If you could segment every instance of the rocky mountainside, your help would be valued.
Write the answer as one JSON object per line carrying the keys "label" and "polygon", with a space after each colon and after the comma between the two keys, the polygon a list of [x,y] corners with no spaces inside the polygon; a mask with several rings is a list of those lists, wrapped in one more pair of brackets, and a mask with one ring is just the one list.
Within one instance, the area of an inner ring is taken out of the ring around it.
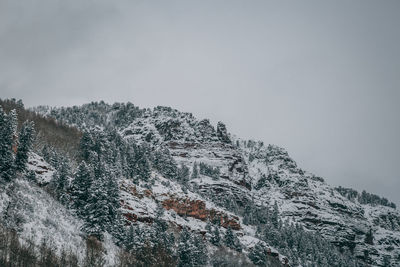
{"label": "rocky mountainside", "polygon": [[[114,141],[95,151],[103,151],[96,154],[116,154],[114,161],[119,191],[118,195],[123,222],[127,230],[132,224],[143,232],[150,225],[158,225],[159,220],[165,221],[175,234],[187,229],[202,236],[206,242],[211,259],[217,257],[209,251],[217,251],[222,241],[217,240],[220,232],[228,249],[245,257],[239,265],[267,265],[266,256],[270,265],[313,266],[400,266],[400,214],[393,203],[375,195],[344,188],[335,188],[327,184],[322,178],[301,169],[283,148],[250,140],[243,140],[230,134],[222,122],[213,127],[208,120],[199,120],[189,113],[185,113],[166,107],[157,107],[153,109],[140,109],[130,103],[109,105],[101,101],[77,107],[61,108],[38,107],[33,110],[39,114],[78,129],[83,133],[82,140],[96,140],[99,135]],[[30,154],[28,168],[36,173],[37,185],[41,188],[51,185],[57,166],[42,150]],[[69,180],[73,184],[77,166],[82,159],[90,162],[97,141],[91,141],[92,145],[87,154],[77,151],[83,157],[69,158],[71,169]],[[133,146],[135,152],[141,154],[140,160],[130,160],[124,151],[125,147]],[[21,188],[27,187],[26,182],[19,181],[17,185]],[[84,224],[76,217],[73,226]],[[210,265],[219,266],[214,262],[209,260]],[[178,256],[179,265],[183,260]],[[134,167],[128,167],[134,161]],[[228,240],[231,234],[233,242]]]}

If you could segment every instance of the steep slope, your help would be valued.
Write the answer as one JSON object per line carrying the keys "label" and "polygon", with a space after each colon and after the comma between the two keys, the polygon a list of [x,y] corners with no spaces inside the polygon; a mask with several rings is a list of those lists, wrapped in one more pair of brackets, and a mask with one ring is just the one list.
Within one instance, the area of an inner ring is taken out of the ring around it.
{"label": "steep slope", "polygon": [[[391,206],[373,205],[345,197],[340,191],[326,184],[323,179],[298,168],[295,162],[284,149],[272,145],[266,146],[261,142],[247,141],[234,138],[227,132],[224,123],[219,123],[215,129],[208,120],[198,120],[189,113],[183,113],[170,108],[139,109],[133,105],[115,104],[111,106],[101,102],[88,104],[81,107],[48,109],[41,107],[36,110],[84,130],[97,126],[117,129],[119,134],[128,142],[149,146],[153,150],[167,149],[179,166],[185,166],[190,170],[191,176],[187,186],[165,177],[153,169],[150,187],[147,183],[133,184],[130,179],[121,179],[121,191],[123,212],[127,222],[151,223],[156,215],[156,207],[160,202],[167,211],[163,217],[177,227],[187,226],[196,231],[205,232],[206,221],[220,218],[223,233],[228,226],[235,230],[246,250],[249,251],[260,239],[260,234],[257,224],[249,222],[247,207],[268,210],[276,203],[279,210],[279,220],[289,224],[293,222],[300,224],[308,231],[317,233],[340,248],[345,253],[352,254],[366,264],[381,266],[390,262],[394,266],[400,264],[400,234],[399,229],[400,213]],[[275,252],[274,246],[281,246],[271,242],[269,250]],[[282,248],[277,249],[284,254],[289,251]],[[199,174],[193,174],[199,165]],[[282,263],[286,259],[280,256]]]}
{"label": "steep slope", "polygon": [[[342,248],[347,248],[353,252],[355,256],[374,265],[383,264],[384,257],[390,256],[397,265],[399,261],[400,230],[398,223],[400,216],[399,212],[394,208],[380,205],[376,206],[368,204],[364,205],[355,200],[351,201],[342,195],[335,189],[325,183],[323,179],[299,169],[285,150],[275,146],[266,147],[259,143],[255,143],[245,147],[242,141],[242,148],[247,156],[250,171],[250,175],[254,178],[253,182],[255,199],[261,203],[277,202],[280,209],[282,218],[287,218],[300,223],[308,229],[319,232],[328,240]],[[389,226],[379,223],[378,218],[384,218],[390,215],[393,222]],[[374,234],[374,241],[370,244],[365,240],[370,228]]]}
{"label": "steep slope", "polygon": [[[37,245],[44,241],[49,241],[52,245],[53,249],[59,253],[62,248],[76,252],[81,259],[84,254],[82,250],[84,243],[80,229],[82,222],[75,217],[74,215],[47,193],[38,186],[21,178],[19,178],[12,183],[5,186],[0,186],[0,211],[1,221],[9,227],[18,231],[21,238],[25,240],[32,238]],[[51,166],[44,162],[42,158],[35,154],[31,154],[29,160],[28,168],[35,171],[39,181],[47,181],[51,176],[53,171]]]}
{"label": "steep slope", "polygon": [[[36,177],[34,181],[28,181],[23,177],[19,177],[11,183],[7,184],[0,184],[0,225],[4,226],[17,232],[19,239],[22,243],[33,242],[37,249],[41,249],[43,242],[53,252],[58,256],[62,253],[68,252],[76,256],[80,266],[83,266],[86,253],[85,235],[81,230],[83,223],[72,211],[57,201],[48,193],[41,186],[50,182],[55,169],[50,165],[41,157],[34,153],[30,153],[27,169],[34,172]],[[106,236],[104,243],[107,253],[104,262],[105,266],[115,266],[118,250],[109,236]]]}

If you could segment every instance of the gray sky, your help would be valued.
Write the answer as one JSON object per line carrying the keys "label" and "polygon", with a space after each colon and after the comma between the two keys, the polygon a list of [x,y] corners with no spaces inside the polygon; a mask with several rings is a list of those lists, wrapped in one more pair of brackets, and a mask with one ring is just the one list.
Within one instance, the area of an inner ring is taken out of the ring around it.
{"label": "gray sky", "polygon": [[56,0],[28,1],[0,0],[0,98],[22,98],[27,106],[43,104],[52,105],[73,105],[102,99],[107,102],[130,101],[141,107],[164,105],[193,113],[200,118],[209,117],[213,122],[224,121],[231,132],[243,137],[257,139],[285,147],[301,167],[325,178],[330,184],[348,186],[386,196],[400,205],[400,179],[398,169],[400,165],[400,106],[400,1],[394,1],[182,1],[110,1]]}

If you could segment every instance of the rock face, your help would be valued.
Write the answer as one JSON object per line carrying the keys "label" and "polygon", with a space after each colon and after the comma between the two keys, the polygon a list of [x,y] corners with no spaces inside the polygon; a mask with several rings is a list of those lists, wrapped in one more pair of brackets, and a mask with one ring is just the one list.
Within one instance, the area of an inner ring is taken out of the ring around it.
{"label": "rock face", "polygon": [[[275,146],[264,146],[260,143],[254,143],[250,146],[242,147],[248,159],[250,174],[253,178],[253,183],[258,189],[254,191],[255,197],[260,204],[267,202],[277,202],[281,212],[281,216],[300,223],[308,229],[319,232],[327,239],[341,248],[346,248],[353,252],[356,257],[376,266],[383,262],[383,256],[388,255],[396,257],[399,253],[400,229],[391,228],[391,232],[378,224],[379,218],[396,214],[392,217],[400,218],[399,212],[391,207],[381,206],[362,205],[357,200],[351,201],[342,195],[334,188],[326,184],[323,179],[300,169],[284,150]],[[367,232],[371,229],[374,233],[374,246],[365,242]],[[398,252],[392,254],[394,250]]]}
{"label": "rock face", "polygon": [[222,227],[226,228],[230,227],[234,230],[240,230],[241,228],[238,216],[230,216],[223,212],[212,209],[207,209],[205,202],[200,200],[180,199],[169,198],[162,202],[163,207],[167,210],[173,209],[178,215],[183,216],[187,216],[195,218],[204,221],[211,220],[209,221],[219,220]]}
{"label": "rock face", "polygon": [[[376,266],[383,265],[383,258],[389,256],[393,266],[400,266],[400,216],[398,211],[392,207],[378,205],[362,204],[356,199],[350,199],[333,187],[329,186],[323,179],[299,168],[295,162],[284,149],[273,145],[265,145],[261,142],[249,141],[234,138],[228,134],[225,124],[219,122],[215,129],[208,120],[198,120],[189,113],[183,113],[167,107],[158,107],[154,109],[135,110],[134,116],[122,123],[115,121],[118,110],[109,108],[102,119],[106,125],[114,125],[125,140],[143,143],[152,148],[167,148],[178,165],[186,165],[191,171],[195,164],[203,163],[219,169],[219,177],[212,177],[202,174],[189,180],[190,188],[196,188],[196,192],[185,190],[176,182],[166,179],[156,172],[152,173],[153,184],[148,188],[133,185],[131,181],[125,180],[121,182],[121,201],[124,215],[128,223],[138,221],[150,224],[156,213],[157,205],[162,204],[166,211],[165,218],[175,224],[188,226],[195,230],[203,231],[207,219],[221,218],[221,226],[235,229],[245,245],[252,246],[258,241],[254,229],[243,224],[243,218],[229,212],[217,201],[219,197],[233,202],[241,208],[251,201],[264,208],[270,207],[276,202],[279,208],[280,219],[299,223],[308,230],[318,232],[325,238],[342,249],[347,249],[364,262]],[[367,233],[371,230],[374,236],[373,242],[365,242]],[[70,121],[76,123],[79,117]],[[57,115],[57,110],[51,111]]]}

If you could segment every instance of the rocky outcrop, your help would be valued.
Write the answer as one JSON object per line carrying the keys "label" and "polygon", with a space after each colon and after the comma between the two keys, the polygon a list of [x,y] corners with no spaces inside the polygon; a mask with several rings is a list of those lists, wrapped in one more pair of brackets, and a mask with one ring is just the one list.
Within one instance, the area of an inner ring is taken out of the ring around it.
{"label": "rocky outcrop", "polygon": [[167,210],[174,210],[178,215],[192,217],[204,221],[210,220],[211,221],[220,220],[220,225],[226,228],[230,227],[235,230],[240,230],[241,228],[238,217],[229,215],[220,211],[213,209],[207,209],[205,201],[198,200],[182,199],[168,198],[162,202],[163,207]]}

